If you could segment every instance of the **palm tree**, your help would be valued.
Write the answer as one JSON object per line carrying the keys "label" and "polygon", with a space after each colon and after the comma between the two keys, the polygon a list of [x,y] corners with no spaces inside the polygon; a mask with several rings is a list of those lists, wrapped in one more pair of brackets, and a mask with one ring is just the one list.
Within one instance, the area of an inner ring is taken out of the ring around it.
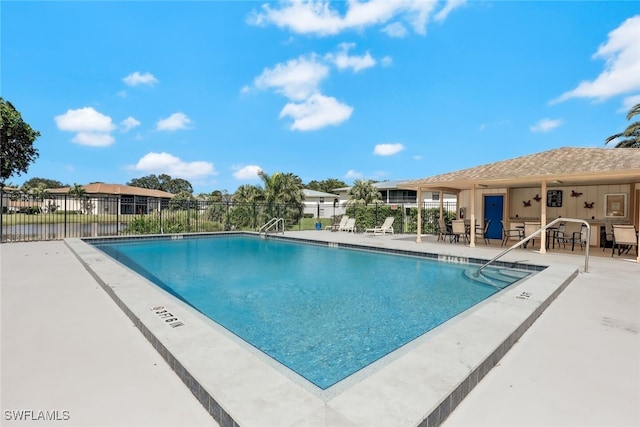
{"label": "palm tree", "polygon": [[[628,138],[620,140],[616,143],[615,148],[640,148],[640,121],[632,123],[622,132],[611,136],[605,140],[605,145],[612,141],[619,138]],[[637,104],[632,107],[626,117],[629,120],[636,115],[640,114],[640,104]]]}
{"label": "palm tree", "polygon": [[381,194],[380,194],[375,186],[373,181],[369,180],[356,180],[353,185],[349,192],[349,203],[361,202],[367,205],[370,203],[377,202],[382,200]]}
{"label": "palm tree", "polygon": [[264,185],[264,194],[267,205],[268,215],[273,216],[277,214],[274,210],[275,206],[285,205],[287,216],[289,220],[293,219],[301,213],[303,209],[304,194],[302,190],[303,186],[302,180],[297,176],[291,173],[286,173],[276,172],[270,176],[262,170],[257,173],[262,180]]}

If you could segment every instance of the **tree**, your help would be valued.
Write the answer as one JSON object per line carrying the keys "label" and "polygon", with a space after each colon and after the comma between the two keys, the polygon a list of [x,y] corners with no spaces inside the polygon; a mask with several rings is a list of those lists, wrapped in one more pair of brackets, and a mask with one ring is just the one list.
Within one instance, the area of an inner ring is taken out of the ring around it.
{"label": "tree", "polygon": [[0,166],[0,187],[4,187],[5,181],[15,174],[20,175],[27,172],[29,165],[35,161],[39,155],[38,150],[32,146],[34,142],[40,135],[40,132],[33,129],[23,120],[21,115],[10,102],[6,101],[0,96],[0,139],[1,143]]}
{"label": "tree", "polygon": [[340,188],[347,187],[346,183],[340,180],[332,178],[320,181],[311,180],[305,187],[305,188],[313,190],[325,192],[329,193],[333,193],[335,189]]}
{"label": "tree", "polygon": [[47,189],[60,188],[67,186],[59,181],[50,179],[41,178],[37,178],[32,178],[24,182],[21,188],[23,192],[24,191],[29,191],[30,189],[39,188]]}
{"label": "tree", "polygon": [[262,180],[264,185],[264,193],[267,204],[296,204],[301,205],[304,199],[304,195],[302,191],[303,186],[300,178],[292,173],[285,173],[277,172],[269,176],[264,170],[257,173]]}
{"label": "tree", "polygon": [[169,192],[173,194],[177,194],[183,192],[193,193],[192,185],[186,180],[179,178],[173,178],[169,175],[165,174],[158,175],[152,174],[147,176],[139,178],[135,178],[125,184],[128,185],[142,188],[159,190]]}
{"label": "tree", "polygon": [[92,204],[86,196],[86,190],[80,185],[75,182],[69,190],[68,194],[72,196],[76,200],[80,202],[81,206],[80,213],[84,213],[89,214],[92,209]]}
{"label": "tree", "polygon": [[381,195],[373,184],[375,183],[370,180],[356,180],[353,185],[348,194],[350,198],[349,200],[351,203],[356,202],[363,202],[366,206],[370,203],[381,201],[382,199]]}
{"label": "tree", "polygon": [[[623,132],[610,136],[605,141],[605,145],[616,139],[621,138],[628,138],[620,140],[616,143],[615,148],[640,148],[640,120],[630,124]],[[640,104],[637,104],[632,107],[626,117],[629,120],[636,115],[640,115]]]}
{"label": "tree", "polygon": [[[304,197],[302,181],[299,177],[291,173],[283,173],[279,172],[269,175],[263,171],[259,171],[258,176],[262,179],[264,186],[263,192],[266,204],[267,204],[265,213],[268,218],[277,217],[283,217],[289,224],[294,223],[300,217],[304,207]],[[284,211],[280,210],[284,207]]]}

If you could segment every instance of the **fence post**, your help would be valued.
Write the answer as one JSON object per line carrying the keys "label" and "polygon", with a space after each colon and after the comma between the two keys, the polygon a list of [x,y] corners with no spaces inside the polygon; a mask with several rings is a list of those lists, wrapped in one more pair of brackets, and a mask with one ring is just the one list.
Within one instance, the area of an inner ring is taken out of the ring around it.
{"label": "fence post", "polygon": [[64,194],[64,212],[63,225],[64,223],[63,232],[64,238],[68,237],[67,236],[67,194]]}
{"label": "fence post", "polygon": [[117,196],[115,200],[116,204],[116,236],[120,235],[119,234],[119,224],[120,204],[120,196]]}

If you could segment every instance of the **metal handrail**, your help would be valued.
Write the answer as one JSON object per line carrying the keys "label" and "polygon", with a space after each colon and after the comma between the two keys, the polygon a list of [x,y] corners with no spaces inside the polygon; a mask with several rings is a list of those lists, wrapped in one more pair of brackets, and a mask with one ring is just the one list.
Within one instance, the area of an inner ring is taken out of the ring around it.
{"label": "metal handrail", "polygon": [[587,239],[585,253],[585,265],[584,272],[588,272],[589,247],[591,232],[589,223],[583,219],[567,218],[557,218],[530,235],[521,240],[517,243],[509,248],[503,251],[489,261],[478,268],[474,274],[475,277],[479,276],[482,269],[484,268],[512,250],[534,238],[545,230],[560,222],[578,222],[587,226]]}
{"label": "metal handrail", "polygon": [[278,224],[282,222],[282,232],[284,235],[285,227],[284,218],[280,218],[274,217],[265,224],[259,229],[259,233],[265,232],[263,233],[267,234],[265,233],[275,226],[277,233],[278,229]]}

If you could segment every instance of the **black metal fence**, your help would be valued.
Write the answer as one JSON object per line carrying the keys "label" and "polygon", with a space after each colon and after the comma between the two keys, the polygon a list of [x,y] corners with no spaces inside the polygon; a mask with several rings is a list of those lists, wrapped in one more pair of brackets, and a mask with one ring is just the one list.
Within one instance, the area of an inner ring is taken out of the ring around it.
{"label": "black metal fence", "polygon": [[[304,213],[304,206],[292,205],[270,205],[258,203],[214,203],[197,200],[185,200],[178,202],[142,197],[112,196],[75,198],[68,195],[48,195],[40,197],[13,193],[10,199],[6,193],[0,193],[0,214],[2,226],[0,230],[0,242],[55,240],[73,237],[87,237],[224,231],[233,230],[245,230],[256,231],[272,218],[284,218],[287,229],[292,230],[324,229],[339,221],[343,214],[356,218],[356,228],[360,231],[380,225],[387,216],[394,216],[394,233],[415,233],[417,228],[417,209],[415,204],[348,204],[337,209],[331,202],[321,207],[325,217]],[[422,219],[422,233],[436,233],[439,214],[439,204],[435,202],[423,206]],[[455,216],[455,204],[445,203],[445,217],[449,219]]]}

